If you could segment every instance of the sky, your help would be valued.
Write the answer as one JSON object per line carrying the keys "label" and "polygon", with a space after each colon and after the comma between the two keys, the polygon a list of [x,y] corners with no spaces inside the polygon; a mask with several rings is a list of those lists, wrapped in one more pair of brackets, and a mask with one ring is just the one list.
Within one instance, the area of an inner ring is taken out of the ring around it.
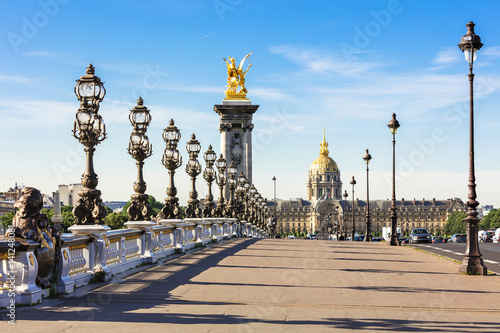
{"label": "sky", "polygon": [[[165,148],[161,133],[172,117],[183,134],[179,146],[185,164],[188,158],[185,145],[193,132],[200,141],[203,153],[210,145],[220,154],[219,116],[213,111],[213,105],[222,103],[226,82],[226,66],[223,59],[232,56],[238,62],[249,52],[252,66],[246,77],[248,96],[259,108],[253,119],[253,182],[262,195],[270,200],[274,197],[272,177],[276,176],[276,196],[282,199],[306,197],[307,174],[311,164],[318,156],[324,128],[331,156],[338,164],[344,186],[351,198],[350,177],[356,177],[355,198],[366,199],[366,166],[362,158],[367,148],[372,156],[370,166],[370,199],[391,198],[392,138],[387,124],[395,112],[401,125],[396,136],[396,197],[409,200],[461,198],[465,202],[468,194],[469,106],[468,65],[457,45],[465,32],[468,20],[476,23],[475,30],[484,44],[474,65],[475,153],[478,202],[500,207],[500,155],[496,153],[500,144],[500,32],[498,28],[499,1],[471,1],[391,0],[372,1],[212,0],[86,0],[42,0],[38,1],[4,1],[0,26],[0,122],[1,154],[0,191],[5,191],[16,183],[37,188],[50,195],[61,184],[79,183],[85,167],[83,147],[71,134],[79,103],[73,91],[76,80],[83,75],[88,64],[93,64],[107,91],[99,111],[106,125],[109,137],[96,147],[94,163],[103,200],[130,200],[136,176],[136,163],[126,151],[132,127],[127,116],[140,95],[151,112],[152,120],[147,133],[153,147],[153,155],[145,161],[144,174],[148,193],[158,200],[165,198],[169,174],[160,161]],[[175,180],[181,205],[187,204],[190,181],[184,165],[177,170]],[[206,196],[207,186],[201,178],[196,182],[200,198]]]}

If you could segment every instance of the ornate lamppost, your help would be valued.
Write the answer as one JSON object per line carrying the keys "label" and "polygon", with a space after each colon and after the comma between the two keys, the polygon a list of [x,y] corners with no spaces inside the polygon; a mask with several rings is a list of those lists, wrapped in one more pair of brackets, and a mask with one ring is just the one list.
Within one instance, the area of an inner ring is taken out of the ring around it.
{"label": "ornate lamppost", "polygon": [[214,207],[215,205],[213,201],[212,188],[212,183],[216,178],[216,174],[213,166],[217,158],[216,153],[212,150],[212,146],[210,144],[208,148],[204,155],[204,159],[206,163],[206,167],[203,174],[204,179],[208,182],[208,192],[206,196],[206,199],[203,211],[203,217],[214,217]]}
{"label": "ornate lamppost", "polygon": [[147,187],[143,177],[143,170],[144,160],[152,155],[152,146],[146,135],[147,127],[150,123],[151,119],[150,111],[143,104],[143,100],[140,96],[137,102],[137,105],[130,111],[129,119],[133,127],[133,131],[130,137],[128,149],[128,153],[136,160],[137,168],[137,180],[134,184],[134,189],[135,193],[131,197],[131,204],[127,211],[130,221],[149,221],[153,212],[148,201],[149,196],[145,192]]}
{"label": "ornate lamppost", "polygon": [[84,189],[78,192],[80,197],[77,204],[73,210],[73,214],[76,218],[75,225],[103,225],[102,219],[106,216],[106,211],[102,203],[101,196],[101,191],[96,189],[98,182],[98,175],[94,172],[93,159],[95,147],[106,138],[106,134],[105,125],[101,117],[98,113],[100,103],[103,99],[106,93],[104,86],[99,77],[95,76],[95,70],[91,63],[86,69],[86,75],[82,76],[77,82],[75,89],[75,93],[79,101],[81,102],[80,107],[76,114],[76,118],[73,129],[73,136],[83,145],[86,156],[86,167],[81,179]]}
{"label": "ornate lamppost", "polygon": [[470,71],[469,75],[470,97],[469,95],[470,103],[469,150],[469,164],[468,201],[465,203],[468,208],[467,213],[467,217],[465,218],[467,231],[467,245],[463,262],[459,269],[459,273],[464,273],[478,275],[487,275],[487,269],[484,265],[479,248],[478,235],[478,228],[479,220],[476,208],[480,203],[476,200],[477,196],[476,192],[475,175],[474,148],[474,118],[473,95],[473,83],[474,79],[473,68],[473,64],[477,56],[477,52],[483,45],[479,36],[474,33],[474,23],[471,21],[466,24],[467,28],[467,33],[461,39],[459,47],[465,55],[465,59],[469,64]]}
{"label": "ornate lamppost", "polygon": [[238,177],[238,184],[236,193],[238,198],[237,203],[238,218],[242,221],[245,217],[244,218],[245,206],[245,188],[246,178],[242,171],[241,173]]}
{"label": "ornate lamppost", "polygon": [[192,185],[186,210],[186,218],[199,218],[201,213],[198,205],[199,201],[197,198],[198,194],[196,190],[196,178],[201,172],[201,166],[197,159],[199,153],[201,149],[201,146],[199,142],[196,138],[195,134],[192,134],[191,140],[187,141],[186,149],[189,155],[189,159],[186,165],[186,173],[190,176]]}
{"label": "ornate lamppost", "polygon": [[216,180],[217,184],[219,187],[220,193],[218,202],[215,214],[215,217],[224,217],[225,215],[226,207],[225,209],[224,198],[224,187],[226,183],[226,165],[227,167],[226,161],[221,153],[219,159],[217,159],[216,164],[216,165],[218,172]]}
{"label": "ornate lamppost", "polygon": [[179,208],[178,199],[176,196],[177,190],[174,184],[174,178],[175,170],[182,165],[182,157],[177,149],[177,145],[181,137],[181,134],[179,130],[175,125],[173,119],[171,119],[168,126],[163,130],[163,140],[167,143],[162,158],[162,163],[169,172],[169,186],[166,191],[167,195],[165,199],[165,204],[161,211],[158,214],[160,219],[178,219],[180,211]]}
{"label": "ornate lamppost", "polygon": [[392,118],[387,126],[391,129],[390,130],[393,137],[393,158],[392,191],[392,197],[391,214],[390,219],[391,217],[391,233],[390,246],[400,246],[399,240],[397,234],[397,212],[396,205],[395,182],[395,142],[396,144],[395,136],[400,125],[396,117],[396,113],[392,113]]}
{"label": "ornate lamppost", "polygon": [[350,183],[352,186],[352,225],[351,240],[354,241],[355,239],[355,231],[356,233],[355,226],[354,207],[355,202],[354,199],[354,185],[357,183],[353,175]]}
{"label": "ornate lamppost", "polygon": [[366,149],[366,152],[363,158],[367,166],[367,198],[366,219],[366,232],[365,241],[367,242],[372,242],[371,229],[370,211],[369,204],[369,164],[372,157],[369,153],[368,149]]}
{"label": "ornate lamppost", "polygon": [[236,187],[236,180],[237,168],[233,160],[230,165],[227,169],[228,177],[229,177],[227,185],[228,185],[230,195],[227,208],[227,217],[234,218],[236,213],[235,208],[234,192]]}
{"label": "ornate lamppost", "polygon": [[255,195],[257,191],[253,183],[249,189],[249,206],[250,204],[249,211],[249,217],[248,222],[255,224],[254,221],[254,213],[255,215],[254,209],[254,205]]}
{"label": "ornate lamppost", "polygon": [[343,195],[344,199],[344,213],[343,223],[344,231],[343,235],[344,237],[344,241],[348,240],[347,239],[347,218],[346,214],[347,210],[347,200],[346,202],[348,195],[347,191],[346,189]]}
{"label": "ornate lamppost", "polygon": [[277,216],[277,211],[276,192],[276,178],[274,175],[272,179],[274,183],[274,199],[273,203],[274,209],[274,213],[272,223],[272,229],[273,227],[272,233],[272,237],[276,237]]}

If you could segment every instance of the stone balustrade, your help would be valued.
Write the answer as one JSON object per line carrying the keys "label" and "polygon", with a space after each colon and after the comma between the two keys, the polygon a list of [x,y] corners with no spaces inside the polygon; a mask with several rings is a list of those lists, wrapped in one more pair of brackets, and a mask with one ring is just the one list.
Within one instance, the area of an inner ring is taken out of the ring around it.
{"label": "stone balustrade", "polygon": [[[101,234],[91,232],[87,234],[81,231],[76,234],[63,234],[56,286],[58,292],[69,294],[79,287],[95,281],[108,281],[116,274],[144,264],[152,264],[175,253],[181,253],[198,246],[203,246],[213,242],[219,242],[229,238],[242,236],[260,238],[268,237],[267,233],[249,223],[235,219],[219,218],[203,218],[205,219],[161,220],[157,224],[149,221],[127,222],[127,229],[113,230]],[[17,304],[31,305],[41,302],[44,295],[48,295],[48,290],[44,290],[35,284],[38,268],[35,251],[39,243],[18,238],[9,253],[9,247],[0,247],[0,307],[7,307],[13,298]]]}

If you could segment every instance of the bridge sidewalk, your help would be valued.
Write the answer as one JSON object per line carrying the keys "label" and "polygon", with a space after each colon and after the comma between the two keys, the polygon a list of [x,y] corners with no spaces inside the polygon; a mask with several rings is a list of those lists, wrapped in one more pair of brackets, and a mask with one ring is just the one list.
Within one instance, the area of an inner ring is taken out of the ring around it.
{"label": "bridge sidewalk", "polygon": [[[390,247],[384,243],[338,242],[307,240],[261,239],[237,239],[176,258],[161,265],[153,266],[123,279],[120,283],[109,283],[81,296],[74,295],[58,298],[51,307],[17,309],[15,326],[7,327],[7,331],[68,332],[244,332],[347,332],[352,331],[375,332],[500,332],[500,276],[467,276],[458,274],[458,264],[451,261],[405,247]],[[2,333],[7,324],[2,312]]]}

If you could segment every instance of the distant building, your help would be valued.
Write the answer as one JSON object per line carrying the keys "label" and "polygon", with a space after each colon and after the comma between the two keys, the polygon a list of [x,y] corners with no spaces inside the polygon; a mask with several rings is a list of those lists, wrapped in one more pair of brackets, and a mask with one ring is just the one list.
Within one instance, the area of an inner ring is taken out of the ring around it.
{"label": "distant building", "polygon": [[128,202],[122,201],[104,201],[103,204],[113,210],[113,211],[122,209],[125,205]]}
{"label": "distant building", "polygon": [[77,204],[79,198],[78,193],[78,191],[85,189],[84,188],[82,184],[73,184],[65,185],[63,184],[58,186],[58,190],[60,198],[61,206],[69,205],[74,206]]}
{"label": "distant building", "polygon": [[[301,199],[277,200],[276,213],[278,231],[285,232],[293,232],[314,233],[322,229],[327,218],[330,214],[331,230],[335,222],[339,223],[340,230],[346,230],[350,235],[352,226],[352,218],[354,213],[355,231],[366,231],[366,201],[356,199],[352,208],[352,197],[346,201],[342,199],[342,184],[340,176],[340,171],[335,161],[329,157],[328,144],[323,135],[323,140],[320,145],[320,155],[312,164],[308,174],[307,191],[308,200]],[[455,211],[466,211],[465,204],[458,198],[443,200],[425,200],[407,200],[403,198],[396,202],[398,218],[398,225],[405,232],[417,227],[425,227],[432,233],[443,231],[449,214]],[[382,231],[382,227],[387,227],[391,226],[390,211],[392,200],[370,200],[370,213],[372,225],[372,232]],[[270,214],[274,214],[274,202],[268,202]]]}

